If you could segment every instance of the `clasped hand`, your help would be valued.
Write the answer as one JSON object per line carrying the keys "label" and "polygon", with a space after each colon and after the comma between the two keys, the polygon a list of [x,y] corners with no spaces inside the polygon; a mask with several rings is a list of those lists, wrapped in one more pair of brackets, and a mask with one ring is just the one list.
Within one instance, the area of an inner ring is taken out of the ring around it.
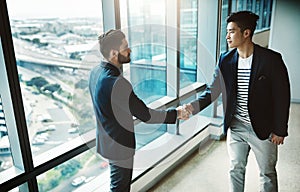
{"label": "clasped hand", "polygon": [[192,115],[192,113],[194,110],[194,109],[191,104],[184,104],[183,106],[179,106],[176,108],[177,112],[177,118],[181,120],[185,120],[189,119],[190,115]]}

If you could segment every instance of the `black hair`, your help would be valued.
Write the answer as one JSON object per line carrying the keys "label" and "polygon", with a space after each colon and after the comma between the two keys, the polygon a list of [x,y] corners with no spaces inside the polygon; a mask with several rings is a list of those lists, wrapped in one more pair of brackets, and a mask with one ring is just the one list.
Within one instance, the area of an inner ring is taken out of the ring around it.
{"label": "black hair", "polygon": [[227,23],[232,22],[236,23],[241,30],[241,32],[245,31],[247,29],[251,30],[250,37],[252,37],[256,28],[257,22],[257,21],[259,18],[259,16],[252,12],[248,11],[238,11],[240,12],[235,12],[230,14],[227,18],[226,21]]}
{"label": "black hair", "polygon": [[100,46],[100,51],[102,54],[104,58],[108,59],[111,50],[119,50],[122,43],[122,41],[125,37],[125,34],[121,31],[112,29],[103,34],[98,37],[98,41]]}

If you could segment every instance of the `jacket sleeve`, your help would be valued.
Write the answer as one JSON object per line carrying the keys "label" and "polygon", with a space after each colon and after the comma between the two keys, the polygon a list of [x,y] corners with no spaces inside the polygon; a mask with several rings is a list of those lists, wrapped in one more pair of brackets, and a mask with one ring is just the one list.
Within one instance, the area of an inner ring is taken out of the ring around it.
{"label": "jacket sleeve", "polygon": [[290,86],[288,74],[287,69],[284,63],[280,54],[276,54],[273,61],[274,65],[272,65],[272,90],[273,100],[274,122],[274,134],[284,137],[288,135],[287,131],[288,125],[289,112],[290,104]]}
{"label": "jacket sleeve", "polygon": [[177,112],[175,109],[163,110],[155,110],[147,107],[143,101],[137,97],[137,95],[132,91],[131,95],[130,96],[129,105],[131,113],[134,116],[146,123],[166,123],[168,124],[175,123],[177,118]]}
{"label": "jacket sleeve", "polygon": [[224,86],[224,82],[222,76],[222,74],[220,70],[220,65],[222,56],[221,54],[219,61],[219,63],[216,67],[213,75],[213,79],[211,83],[201,95],[195,100],[191,102],[191,104],[193,107],[194,108],[193,115],[199,112],[211,104],[212,102],[218,98],[222,90],[222,86]]}
{"label": "jacket sleeve", "polygon": [[163,110],[157,110],[149,108],[146,105],[134,92],[132,86],[125,78],[121,77],[116,82],[114,86],[115,94],[112,94],[114,98],[115,103],[118,103],[119,109],[124,110],[122,111],[127,111],[126,113],[132,117],[133,116],[134,116],[142,121],[146,123],[166,123],[170,124],[171,123],[175,123],[177,119],[177,112],[175,109]]}

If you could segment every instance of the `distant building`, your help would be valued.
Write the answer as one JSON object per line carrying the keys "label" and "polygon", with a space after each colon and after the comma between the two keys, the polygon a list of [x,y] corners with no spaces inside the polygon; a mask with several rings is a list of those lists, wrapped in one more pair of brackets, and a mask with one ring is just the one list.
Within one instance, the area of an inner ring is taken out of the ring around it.
{"label": "distant building", "polygon": [[11,153],[9,139],[8,140],[8,135],[7,135],[5,136],[4,136],[0,138],[0,155],[10,154]]}

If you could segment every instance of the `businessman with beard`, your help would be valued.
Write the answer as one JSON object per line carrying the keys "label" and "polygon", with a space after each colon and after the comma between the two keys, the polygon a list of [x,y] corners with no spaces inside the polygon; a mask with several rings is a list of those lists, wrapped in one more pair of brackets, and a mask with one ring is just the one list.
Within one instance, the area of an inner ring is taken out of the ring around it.
{"label": "businessman with beard", "polygon": [[89,87],[97,122],[96,143],[97,151],[105,158],[109,160],[111,181],[109,189],[113,192],[126,192],[130,191],[130,186],[132,177],[133,165],[133,160],[136,145],[135,140],[133,116],[146,123],[164,123],[168,124],[176,122],[177,118],[182,119],[187,119],[189,115],[181,106],[175,109],[163,110],[156,110],[148,108],[145,104],[134,92],[131,83],[123,77],[121,69],[122,65],[131,61],[130,56],[131,50],[128,46],[128,43],[123,32],[119,30],[111,30],[98,37],[101,52],[105,60],[99,65],[91,70],[89,82]]}

